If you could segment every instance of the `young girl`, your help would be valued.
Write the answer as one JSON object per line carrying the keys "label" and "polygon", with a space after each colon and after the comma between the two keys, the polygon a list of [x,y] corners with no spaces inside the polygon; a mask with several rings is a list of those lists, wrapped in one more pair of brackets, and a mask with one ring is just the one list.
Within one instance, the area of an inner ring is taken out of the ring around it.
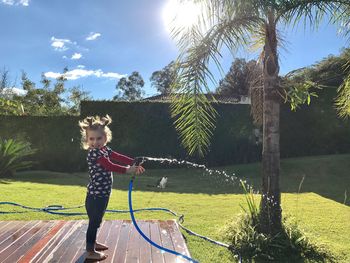
{"label": "young girl", "polygon": [[[111,191],[113,179],[112,172],[122,173],[141,174],[146,170],[141,166],[131,165],[134,163],[134,159],[118,153],[105,145],[112,140],[112,134],[108,126],[113,120],[107,115],[104,117],[88,117],[78,123],[81,129],[82,141],[82,147],[88,151],[87,159],[90,181],[87,187],[87,193],[85,205],[89,219],[89,223],[86,235],[86,259],[99,260],[107,259],[107,255],[98,251],[108,249],[107,245],[101,244],[96,242],[97,231],[100,226],[104,214],[107,207]],[[116,161],[127,166],[119,165],[111,162],[111,159]]]}

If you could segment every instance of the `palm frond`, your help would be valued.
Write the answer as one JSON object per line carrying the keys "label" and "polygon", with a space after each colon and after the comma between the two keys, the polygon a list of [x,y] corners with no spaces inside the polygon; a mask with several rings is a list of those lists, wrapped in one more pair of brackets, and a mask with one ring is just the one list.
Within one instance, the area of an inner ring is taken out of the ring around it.
{"label": "palm frond", "polygon": [[[333,23],[338,25],[338,33],[339,33],[347,37],[349,37],[350,35],[350,19],[349,21],[350,13],[350,2],[348,1],[344,4],[339,5],[331,17],[331,20]],[[350,39],[350,38],[348,39],[349,41]]]}
{"label": "palm frond", "polygon": [[[175,120],[175,126],[180,135],[182,143],[191,155],[197,152],[202,156],[206,152],[210,144],[210,138],[215,127],[215,120],[217,113],[207,98],[203,93],[210,93],[208,82],[209,81],[215,85],[216,81],[208,66],[210,61],[214,62],[219,71],[223,72],[220,63],[221,56],[220,51],[223,46],[232,51],[244,46],[248,43],[248,37],[250,33],[261,21],[255,16],[246,16],[247,12],[243,13],[236,13],[235,9],[229,7],[229,1],[207,1],[208,7],[201,20],[189,30],[183,30],[183,28],[173,30],[173,38],[178,39],[178,45],[180,50],[180,54],[178,58],[178,76],[175,88],[176,92],[173,97],[171,107],[171,112],[172,116]],[[208,29],[203,28],[208,25]]]}
{"label": "palm frond", "polygon": [[17,170],[27,168],[29,168],[34,162],[22,160],[24,158],[31,155],[37,151],[31,148],[29,143],[22,141],[12,139],[4,140],[0,139],[0,177],[9,174],[13,173]]}
{"label": "palm frond", "polygon": [[284,19],[287,24],[293,24],[294,27],[302,20],[304,28],[309,25],[317,30],[320,23],[326,14],[330,14],[330,20],[333,20],[336,15],[343,10],[345,6],[349,6],[349,1],[345,0],[298,0],[290,1],[286,0],[284,1],[280,1],[278,9],[276,9],[278,13],[278,18]]}
{"label": "palm frond", "polygon": [[338,89],[338,94],[336,98],[335,103],[338,113],[339,117],[344,118],[349,118],[350,116],[350,73],[345,79],[343,83]]}

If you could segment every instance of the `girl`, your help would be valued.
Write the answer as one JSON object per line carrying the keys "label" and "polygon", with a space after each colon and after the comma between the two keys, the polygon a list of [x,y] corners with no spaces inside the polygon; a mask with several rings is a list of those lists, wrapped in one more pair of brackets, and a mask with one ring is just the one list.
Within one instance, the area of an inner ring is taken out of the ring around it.
{"label": "girl", "polygon": [[[82,141],[82,147],[88,151],[87,159],[90,181],[87,187],[87,193],[85,205],[89,219],[89,223],[86,235],[86,259],[99,260],[107,259],[107,255],[98,251],[108,249],[107,245],[101,244],[96,242],[97,231],[100,226],[104,214],[107,207],[111,191],[113,179],[112,172],[122,173],[137,174],[142,174],[145,170],[142,166],[131,165],[134,163],[134,159],[118,153],[105,145],[112,140],[112,134],[108,126],[113,120],[107,115],[104,117],[88,117],[78,123],[81,129]],[[113,163],[111,159],[126,165],[124,166]]]}

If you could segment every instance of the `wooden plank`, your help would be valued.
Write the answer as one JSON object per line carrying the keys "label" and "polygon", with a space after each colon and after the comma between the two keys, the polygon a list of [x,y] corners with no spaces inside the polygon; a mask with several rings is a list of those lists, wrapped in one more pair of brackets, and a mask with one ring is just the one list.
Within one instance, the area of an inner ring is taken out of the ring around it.
{"label": "wooden plank", "polygon": [[28,221],[28,223],[27,223],[21,227],[16,231],[14,228],[12,234],[7,237],[1,242],[0,247],[0,257],[1,261],[7,258],[12,253],[11,251],[18,249],[22,244],[23,238],[27,237],[31,232],[31,230],[34,231],[38,231],[37,225],[39,225],[41,221]]}
{"label": "wooden plank", "polygon": [[0,232],[1,234],[4,230],[5,229],[9,228],[7,227],[13,222],[11,221],[0,221]]}
{"label": "wooden plank", "polygon": [[50,221],[52,224],[52,228],[48,231],[44,237],[40,239],[40,241],[35,244],[31,249],[27,251],[19,261],[18,263],[23,263],[30,262],[35,256],[47,243],[61,228],[64,223],[65,225],[65,221],[60,221],[58,222],[54,221]]}
{"label": "wooden plank", "polygon": [[8,228],[4,229],[4,232],[0,233],[0,255],[2,250],[5,246],[3,246],[6,240],[10,239],[14,234],[14,238],[15,237],[20,229],[25,227],[27,224],[27,226],[32,224],[32,222],[30,221],[25,222],[21,221],[15,221],[8,226]]}
{"label": "wooden plank", "polygon": [[16,225],[20,225],[21,223],[21,221],[8,221],[7,224],[4,225],[0,230],[0,241],[4,239],[4,238],[9,235],[7,235],[6,232],[10,231],[10,230],[15,228]]}
{"label": "wooden plank", "polygon": [[[85,260],[86,231],[88,224],[88,220],[68,221],[21,221],[1,223],[0,228],[0,236],[4,237],[0,241],[0,262],[9,263],[16,262],[20,263],[29,262],[62,262],[83,263]],[[97,239],[101,243],[105,244],[110,248],[105,253],[109,255],[103,263],[113,262],[122,263],[187,263],[187,260],[169,253],[160,250],[150,245],[137,231],[130,220],[111,220],[102,222]],[[143,233],[155,243],[168,249],[174,250],[185,255],[190,256],[189,252],[186,246],[185,241],[175,220],[162,221],[152,220],[139,220],[138,225]]]}
{"label": "wooden plank", "polygon": [[73,255],[71,254],[74,253],[74,255],[77,251],[77,248],[76,241],[78,238],[84,231],[86,227],[83,220],[79,220],[74,226],[69,236],[67,236],[63,242],[60,245],[52,254],[52,258],[54,258],[55,262],[66,262],[64,263],[70,262],[71,259]]}
{"label": "wooden plank", "polygon": [[79,248],[75,254],[73,259],[69,262],[74,263],[85,263],[86,252],[85,248],[86,244],[86,238],[85,234],[87,233],[84,233],[84,238],[79,238],[81,242]]}
{"label": "wooden plank", "polygon": [[48,261],[52,258],[51,254],[56,248],[60,246],[60,245],[67,236],[69,236],[72,228],[76,223],[76,221],[66,221],[66,222],[62,227],[48,242],[37,255],[33,258],[31,263],[40,262],[42,262],[46,260]]}
{"label": "wooden plank", "polygon": [[130,223],[131,228],[130,233],[129,241],[128,242],[128,246],[126,252],[126,262],[134,263],[138,263],[138,262],[140,255],[140,246],[139,248],[140,235],[133,224],[134,223]]}
{"label": "wooden plank", "polygon": [[7,224],[9,221],[0,221],[0,230],[2,226]]}
{"label": "wooden plank", "polygon": [[[20,245],[15,247],[11,245],[10,249],[12,253],[5,259],[2,261],[5,263],[9,263],[18,262],[27,252],[31,250],[31,249],[37,242],[41,240],[46,233],[51,229],[54,223],[51,221],[40,221],[40,223],[34,227],[24,235],[15,242]],[[23,262],[27,262],[29,261],[25,261]]]}
{"label": "wooden plank", "polygon": [[[174,246],[172,241],[171,236],[167,228],[168,225],[166,221],[158,221],[159,225],[160,234],[161,236],[162,246],[168,249],[173,250],[174,250]],[[164,254],[165,262],[176,262],[176,260],[177,256],[168,252]]]}
{"label": "wooden plank", "polygon": [[66,235],[64,237],[56,246],[52,246],[50,250],[50,252],[46,259],[47,262],[67,262],[68,259],[65,258],[65,253],[71,244],[79,233],[80,228],[84,227],[83,226],[82,221],[74,221],[74,223],[70,228]]}
{"label": "wooden plank", "polygon": [[[78,240],[77,238],[76,245],[77,249],[74,254],[71,258],[71,261],[66,261],[69,262],[76,262],[76,263],[80,262],[84,262],[85,258],[86,246],[86,233],[88,226],[88,221],[85,221],[85,231],[79,235]],[[101,229],[99,233],[98,234],[97,239],[101,239],[101,242],[105,242],[105,239],[108,234],[109,230],[109,228],[112,224],[113,221],[103,221],[100,228]]]}
{"label": "wooden plank", "polygon": [[97,236],[97,242],[99,243],[106,244],[109,247],[106,243],[106,241],[111,231],[111,228],[113,224],[113,221],[111,220],[107,220],[109,221],[103,221],[100,228],[98,233]]}
{"label": "wooden plank", "polygon": [[109,246],[109,250],[107,250],[106,254],[108,255],[107,259],[102,262],[104,262],[108,263],[109,262],[124,262],[125,258],[126,248],[128,242],[128,238],[130,229],[130,223],[129,223],[124,220],[123,221],[119,220],[121,221],[112,221],[113,223],[111,227],[110,226],[110,231],[107,238],[105,243]]}
{"label": "wooden plank", "polygon": [[[151,248],[151,244],[148,242],[142,237],[140,237],[139,245],[140,249],[140,258],[139,262],[142,263],[148,263],[152,262]],[[138,221],[138,224],[142,232],[149,238],[151,238],[150,235],[150,223],[146,221]]]}
{"label": "wooden plank", "polygon": [[[80,233],[75,242],[75,246],[76,248],[75,250],[71,250],[68,252],[67,259],[69,259],[69,261],[66,262],[70,262],[77,262],[80,257],[84,257],[85,259],[86,245],[86,231],[88,226],[88,222],[86,221],[84,221],[85,230],[81,232]],[[61,263],[67,263],[65,262],[63,262]]]}
{"label": "wooden plank", "polygon": [[[188,250],[184,239],[182,235],[179,227],[176,221],[174,220],[168,220],[170,221],[166,221],[167,225],[167,228],[171,236],[171,240],[172,239],[175,251],[182,254],[187,256],[190,257],[190,254]],[[186,263],[189,261],[181,257],[178,257],[176,262],[179,263]]]}
{"label": "wooden plank", "polygon": [[[159,225],[156,220],[151,220],[153,221],[149,221],[150,227],[150,234],[151,238],[150,239],[155,243],[159,245],[163,245],[161,243],[160,231],[159,230]],[[152,262],[160,263],[164,263],[164,253],[163,253],[158,249],[156,247],[152,246],[151,248]]]}

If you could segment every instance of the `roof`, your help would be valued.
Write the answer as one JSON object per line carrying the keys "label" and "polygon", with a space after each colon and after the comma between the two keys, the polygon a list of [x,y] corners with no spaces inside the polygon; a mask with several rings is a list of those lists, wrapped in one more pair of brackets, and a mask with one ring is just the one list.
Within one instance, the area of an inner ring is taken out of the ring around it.
{"label": "roof", "polygon": [[[218,102],[225,103],[232,103],[236,104],[237,103],[242,103],[240,102],[245,101],[249,98],[247,96],[243,96],[237,95],[236,96],[232,95],[226,96],[228,95],[214,94],[205,94],[205,95],[209,101],[212,101],[212,97],[214,97]],[[145,101],[154,101],[169,102],[170,100],[170,95],[166,94],[159,94],[161,95],[157,95],[142,99]],[[244,103],[246,104],[250,104],[250,100],[249,99],[249,103]]]}

